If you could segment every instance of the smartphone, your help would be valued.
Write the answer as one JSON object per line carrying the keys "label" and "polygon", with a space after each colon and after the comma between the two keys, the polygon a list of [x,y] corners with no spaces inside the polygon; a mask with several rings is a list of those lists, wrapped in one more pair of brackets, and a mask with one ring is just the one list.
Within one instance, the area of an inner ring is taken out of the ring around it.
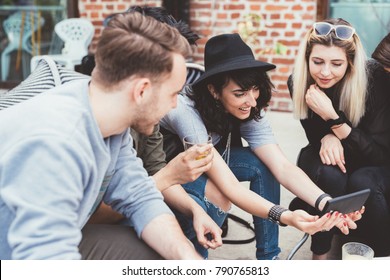
{"label": "smartphone", "polygon": [[322,212],[325,213],[332,211],[337,211],[341,213],[346,214],[356,211],[360,210],[366,201],[370,193],[370,189],[366,189],[361,191],[360,191],[333,198],[327,201]]}

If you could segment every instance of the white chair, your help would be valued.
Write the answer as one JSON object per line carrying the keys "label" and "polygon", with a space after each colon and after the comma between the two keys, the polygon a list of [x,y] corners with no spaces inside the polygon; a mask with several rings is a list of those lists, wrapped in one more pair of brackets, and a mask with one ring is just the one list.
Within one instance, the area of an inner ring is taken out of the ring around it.
{"label": "white chair", "polygon": [[[49,54],[50,57],[57,62],[65,66],[66,68],[74,70],[75,65],[80,65],[83,57],[88,54],[88,47],[92,40],[94,33],[94,27],[90,21],[86,19],[78,18],[69,18],[71,19],[66,19],[56,24],[55,28],[55,32],[64,43],[64,47],[62,50],[62,54]],[[38,63],[42,56],[34,56],[31,60],[31,72],[35,69]]]}
{"label": "white chair", "polygon": [[[11,52],[16,51],[24,51],[32,55],[32,48],[31,39],[32,35],[38,28],[44,24],[44,18],[38,16],[36,12],[24,12],[19,11],[12,14],[3,22],[3,27],[8,39],[8,44],[3,51],[1,55],[1,80],[5,81],[8,77],[10,66],[10,59]],[[28,60],[26,63],[24,60],[24,55],[23,57],[23,77],[26,77],[28,74]]]}

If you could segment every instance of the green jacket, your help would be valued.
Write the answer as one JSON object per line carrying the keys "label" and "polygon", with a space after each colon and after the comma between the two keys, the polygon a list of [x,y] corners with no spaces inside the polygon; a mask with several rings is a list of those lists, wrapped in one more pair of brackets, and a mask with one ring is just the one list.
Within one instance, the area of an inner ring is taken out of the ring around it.
{"label": "green jacket", "polygon": [[166,165],[165,154],[163,148],[163,137],[159,130],[159,125],[156,125],[152,135],[148,136],[143,135],[131,129],[131,135],[133,139],[134,143],[134,147],[137,152],[137,156],[142,159],[144,167],[147,171],[150,176],[152,176]]}

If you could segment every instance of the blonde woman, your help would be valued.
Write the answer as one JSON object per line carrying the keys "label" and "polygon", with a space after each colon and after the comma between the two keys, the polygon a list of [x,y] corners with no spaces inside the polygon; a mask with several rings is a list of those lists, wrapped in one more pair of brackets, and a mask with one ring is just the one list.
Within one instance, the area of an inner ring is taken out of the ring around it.
{"label": "blonde woman", "polygon": [[[369,81],[366,69],[366,56],[360,40],[353,27],[343,19],[330,19],[315,23],[305,36],[297,57],[293,74],[289,80],[289,88],[293,99],[294,109],[294,116],[300,120],[310,144],[302,150],[297,163],[315,183],[325,192],[334,197],[342,195],[350,191],[352,184],[363,179],[354,175],[361,167],[383,165],[389,162],[390,147],[389,130],[387,123],[389,109],[384,108],[383,97],[370,92],[368,85]],[[313,259],[326,259],[335,230],[327,232],[321,232],[312,236],[311,249],[313,253]],[[372,65],[368,64],[367,69],[371,71]]]}

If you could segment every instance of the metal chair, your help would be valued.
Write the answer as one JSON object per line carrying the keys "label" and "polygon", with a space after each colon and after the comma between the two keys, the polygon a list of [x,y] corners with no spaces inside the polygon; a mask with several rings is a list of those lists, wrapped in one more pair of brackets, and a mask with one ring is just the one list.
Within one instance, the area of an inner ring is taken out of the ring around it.
{"label": "metal chair", "polygon": [[[72,18],[63,20],[56,24],[55,28],[55,32],[60,38],[64,43],[64,47],[61,54],[52,54],[48,55],[54,60],[59,63],[65,66],[66,68],[74,70],[75,65],[80,65],[83,57],[88,54],[88,47],[92,40],[94,33],[94,27],[90,21],[86,19],[78,18]],[[40,60],[42,56],[34,56],[31,60],[31,72],[35,69],[39,60]]]}
{"label": "metal chair", "polygon": [[[304,234],[300,240],[298,242],[293,248],[290,252],[286,259],[287,260],[292,260],[292,259],[297,252],[303,245],[307,240],[309,238],[309,234],[308,233],[304,233]],[[294,198],[289,205],[289,209],[290,211],[294,211],[298,209],[302,209],[302,207],[300,207],[299,203],[296,203],[298,198]]]}

